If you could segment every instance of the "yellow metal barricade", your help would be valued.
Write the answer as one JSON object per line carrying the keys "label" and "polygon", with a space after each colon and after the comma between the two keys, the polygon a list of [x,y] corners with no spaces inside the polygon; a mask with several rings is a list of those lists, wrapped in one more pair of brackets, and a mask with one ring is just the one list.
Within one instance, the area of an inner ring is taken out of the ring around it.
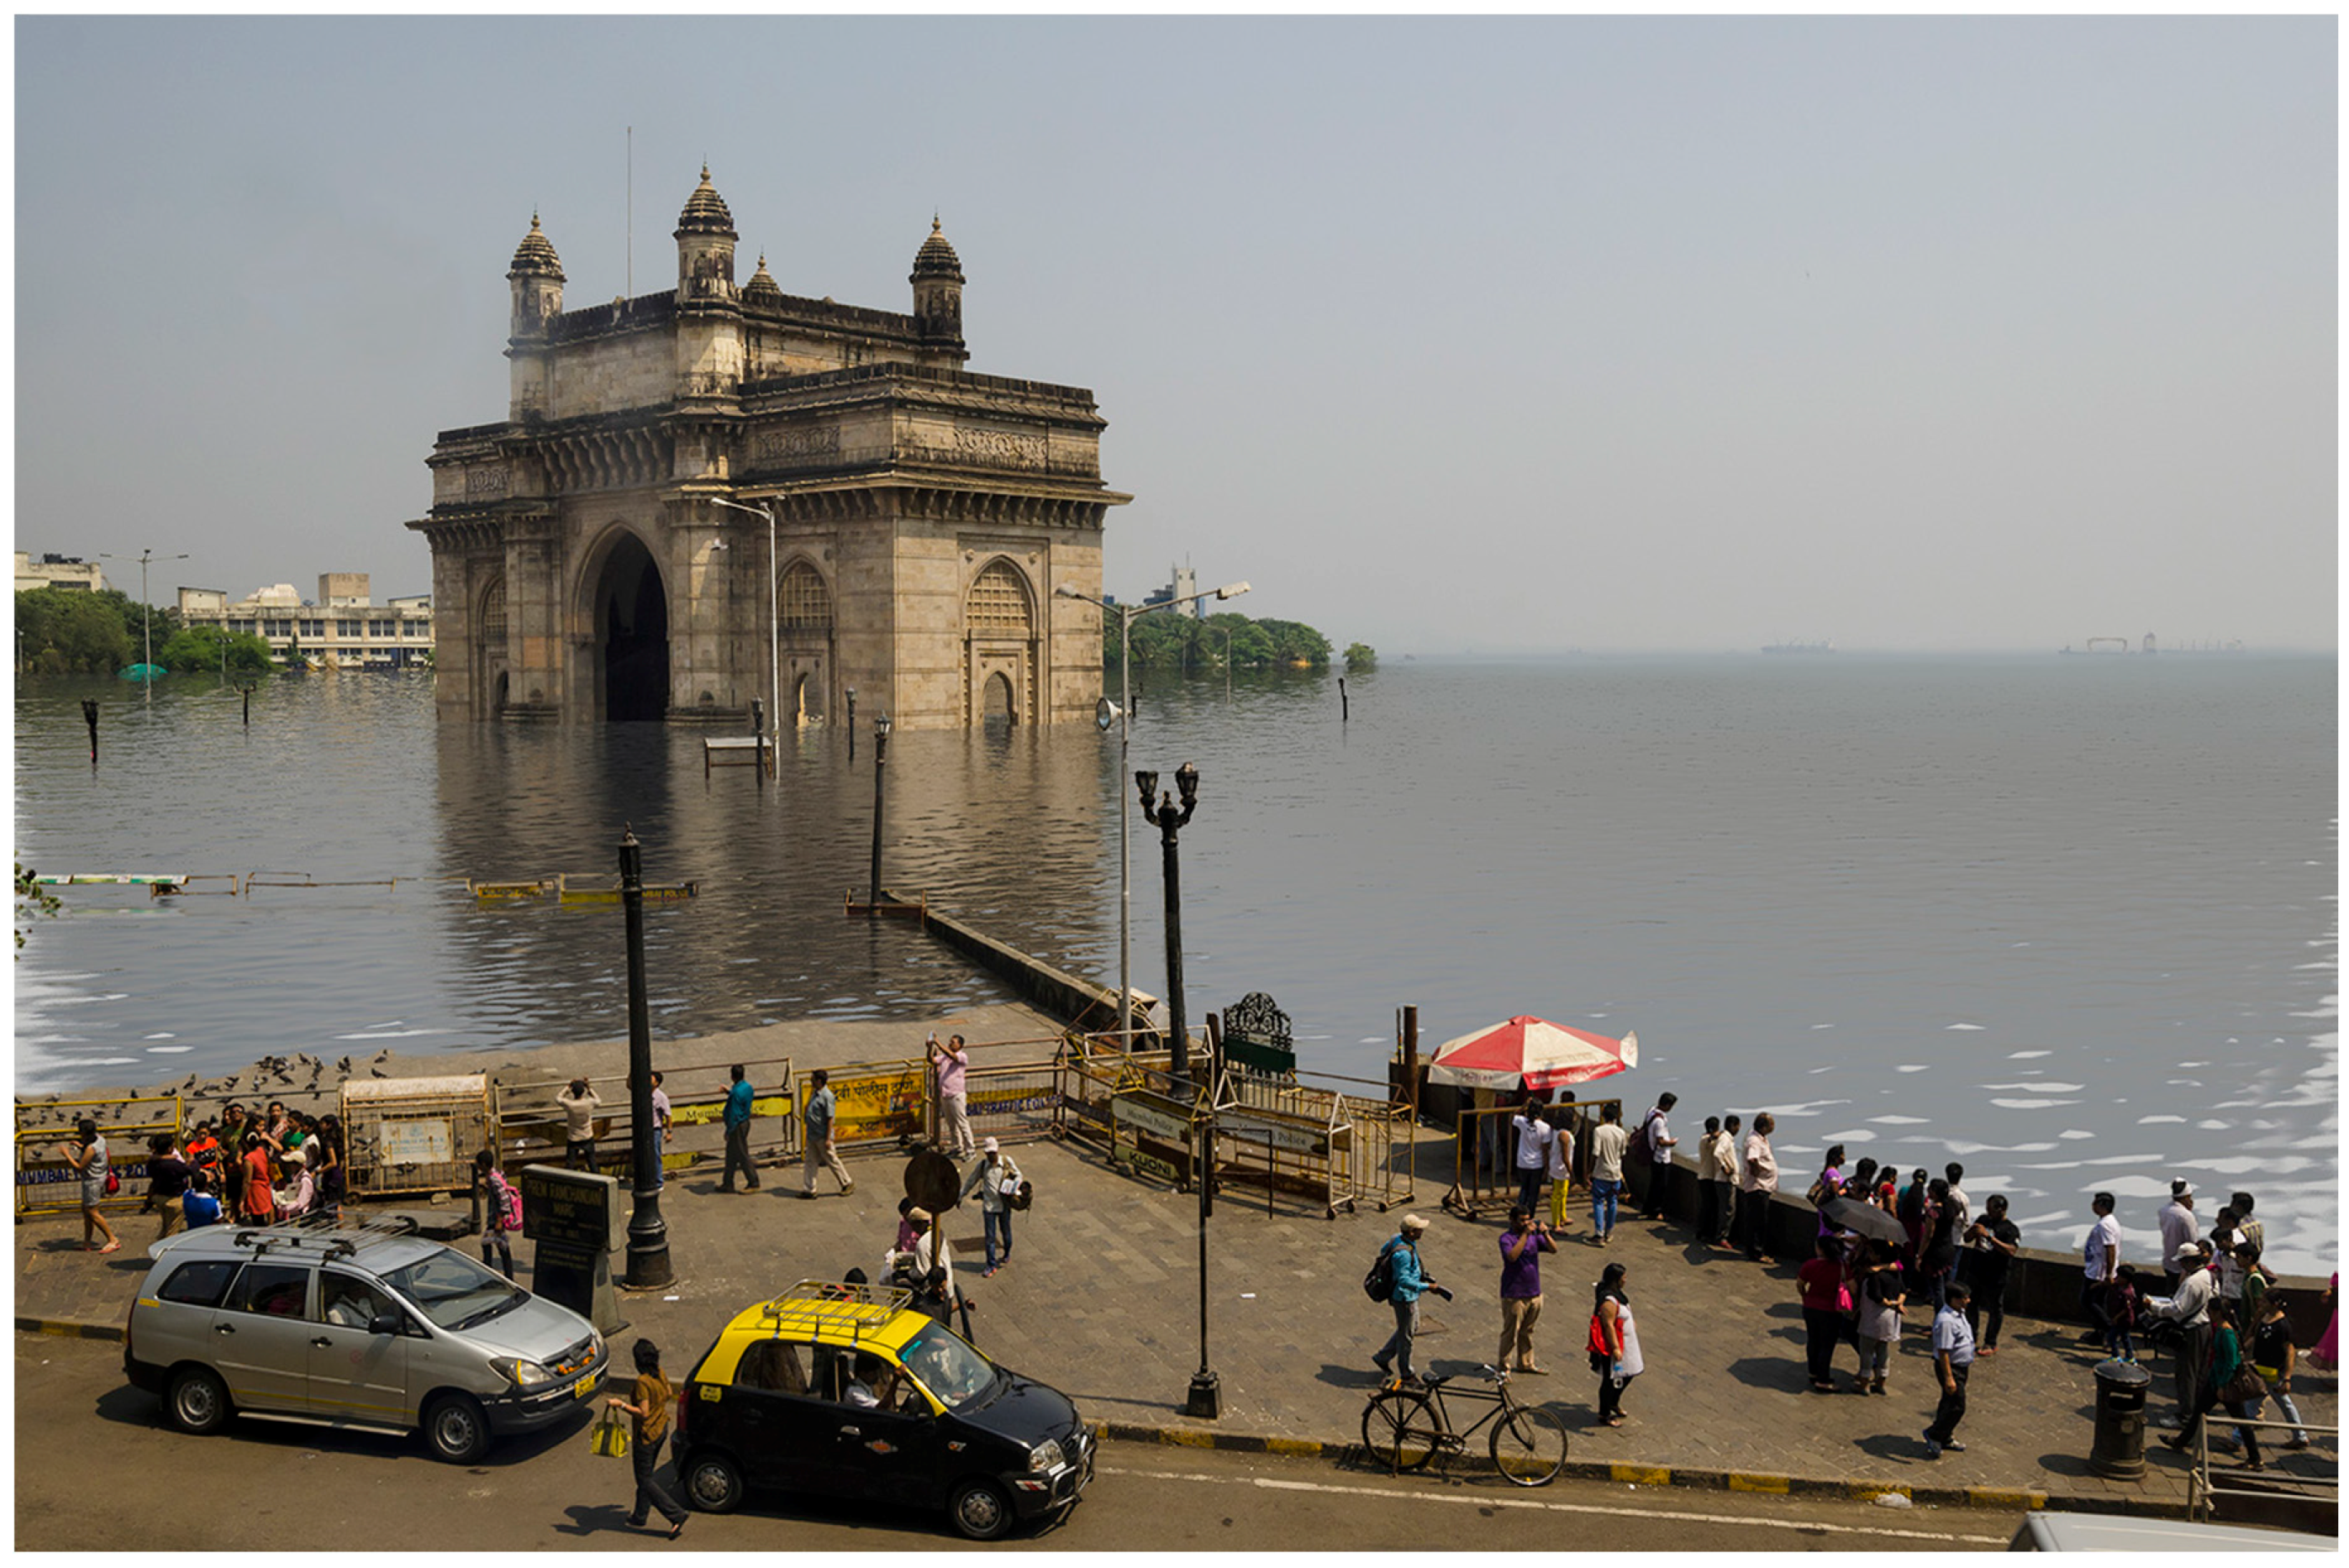
{"label": "yellow metal barricade", "polygon": [[68,1164],[59,1146],[72,1139],[75,1122],[86,1116],[96,1123],[107,1148],[109,1167],[119,1180],[117,1192],[99,1201],[101,1210],[135,1209],[146,1200],[147,1139],[156,1132],[169,1132],[176,1142],[183,1131],[184,1100],[177,1094],[107,1099],[16,1101],[15,1120],[16,1212],[18,1218],[78,1212],[81,1207],[78,1172]]}

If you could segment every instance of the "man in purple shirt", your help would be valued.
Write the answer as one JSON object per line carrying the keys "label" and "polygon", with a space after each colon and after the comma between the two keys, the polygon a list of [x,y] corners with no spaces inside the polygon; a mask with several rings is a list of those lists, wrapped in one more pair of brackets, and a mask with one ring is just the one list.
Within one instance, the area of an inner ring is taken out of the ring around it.
{"label": "man in purple shirt", "polygon": [[1503,1322],[1496,1367],[1505,1373],[1514,1368],[1527,1375],[1547,1376],[1546,1369],[1537,1364],[1531,1336],[1542,1308],[1539,1253],[1557,1250],[1547,1224],[1534,1222],[1529,1208],[1521,1204],[1511,1207],[1508,1231],[1498,1239],[1502,1258],[1500,1291]]}
{"label": "man in purple shirt", "polygon": [[936,1073],[940,1115],[939,1140],[947,1151],[957,1160],[970,1158],[978,1150],[968,1117],[966,1082],[968,1056],[963,1037],[957,1033],[942,1047],[933,1032],[926,1040],[929,1057]]}

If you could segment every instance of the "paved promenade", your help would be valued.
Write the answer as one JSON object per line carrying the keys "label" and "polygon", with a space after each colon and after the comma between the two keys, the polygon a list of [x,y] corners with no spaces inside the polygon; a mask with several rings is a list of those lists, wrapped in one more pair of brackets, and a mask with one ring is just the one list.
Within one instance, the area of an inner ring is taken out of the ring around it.
{"label": "paved promenade", "polygon": [[[1976,1364],[1961,1453],[1927,1460],[1919,1436],[1935,1404],[1920,1312],[1896,1359],[1886,1398],[1808,1392],[1793,1273],[1695,1248],[1681,1226],[1630,1220],[1605,1251],[1579,1241],[1588,1213],[1543,1269],[1547,1297],[1537,1340],[1552,1376],[1519,1385],[1568,1424],[1570,1470],[1630,1481],[1769,1490],[1907,1491],[1920,1503],[2007,1502],[2033,1492],[2072,1506],[2182,1505],[2183,1461],[2154,1444],[2143,1483],[2110,1483],[2088,1473],[2093,1360],[2072,1327],[2010,1318],[1999,1354]],[[984,1348],[1009,1364],[1063,1387],[1115,1435],[1338,1448],[1357,1442],[1363,1400],[1375,1385],[1370,1357],[1392,1324],[1358,1282],[1399,1214],[1322,1217],[1227,1196],[1211,1222],[1210,1353],[1226,1397],[1220,1422],[1189,1421],[1179,1411],[1198,1358],[1195,1200],[1117,1173],[1071,1147],[1042,1142],[1013,1150],[1037,1191],[1034,1209],[1019,1217],[1015,1259],[993,1279],[979,1278],[979,1216],[968,1206],[947,1221]],[[800,1201],[796,1171],[770,1172],[758,1193],[717,1194],[714,1166],[673,1178],[665,1202],[678,1284],[657,1297],[623,1295],[631,1330],[656,1337],[677,1365],[698,1355],[733,1312],[805,1276],[834,1277],[857,1265],[876,1275],[895,1229],[902,1156],[853,1157],[856,1194]],[[1441,1135],[1423,1131],[1416,1209],[1433,1221],[1423,1248],[1432,1273],[1458,1293],[1451,1305],[1429,1298],[1419,1353],[1423,1371],[1471,1373],[1496,1349],[1497,1228],[1441,1212]],[[118,1334],[141,1273],[152,1220],[122,1222],[126,1251],[105,1260],[78,1251],[78,1221],[66,1217],[18,1225],[16,1289],[19,1326],[83,1324]],[[1595,1384],[1583,1353],[1593,1281],[1603,1260],[1625,1262],[1650,1369],[1627,1393],[1623,1429],[1594,1424]],[[2335,1379],[2304,1373],[2295,1381],[2303,1418],[2329,1426],[2337,1417]],[[2313,1453],[2282,1455],[2280,1469],[2333,1474],[2329,1439]],[[2154,1409],[2168,1408],[2167,1367],[2158,1368]]]}

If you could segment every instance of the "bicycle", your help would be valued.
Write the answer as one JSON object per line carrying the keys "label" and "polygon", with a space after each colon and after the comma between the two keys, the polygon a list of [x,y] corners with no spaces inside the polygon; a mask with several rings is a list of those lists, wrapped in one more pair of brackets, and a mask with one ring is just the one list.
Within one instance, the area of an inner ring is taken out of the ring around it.
{"label": "bicycle", "polygon": [[1491,1402],[1494,1408],[1463,1430],[1454,1430],[1445,1401],[1450,1376],[1427,1378],[1418,1388],[1394,1384],[1371,1396],[1364,1412],[1361,1429],[1366,1449],[1397,1473],[1423,1469],[1438,1451],[1462,1452],[1474,1433],[1495,1422],[1487,1445],[1495,1468],[1512,1483],[1526,1487],[1543,1486],[1557,1476],[1566,1458],[1568,1440],[1564,1423],[1551,1411],[1519,1402],[1511,1390],[1508,1373],[1487,1365],[1478,1370],[1493,1389],[1452,1388],[1452,1397]]}

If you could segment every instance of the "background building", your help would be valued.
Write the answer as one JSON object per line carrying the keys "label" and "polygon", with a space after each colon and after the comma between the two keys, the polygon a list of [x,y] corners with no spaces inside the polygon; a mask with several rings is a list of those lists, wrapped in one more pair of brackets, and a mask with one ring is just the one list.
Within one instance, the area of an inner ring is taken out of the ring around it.
{"label": "background building", "polygon": [[103,591],[106,585],[98,564],[56,553],[44,553],[36,560],[26,552],[16,552],[16,588],[18,592],[42,588],[55,588],[95,592]]}
{"label": "background building", "polygon": [[264,637],[277,659],[311,658],[340,667],[399,668],[424,663],[433,645],[433,614],[430,595],[398,597],[378,606],[371,602],[369,574],[363,573],[321,573],[316,602],[304,602],[290,583],[267,586],[233,603],[222,590],[181,586],[177,594],[182,625],[222,625],[232,634],[248,633]]}
{"label": "background building", "polygon": [[[936,222],[913,261],[910,315],[786,294],[761,260],[747,284],[735,283],[737,231],[706,170],[679,216],[675,289],[566,312],[560,260],[535,217],[509,269],[511,397],[504,420],[440,433],[432,456],[433,506],[414,523],[433,549],[440,702],[444,717],[739,718],[771,686],[771,636],[780,646],[781,709],[801,723],[841,710],[852,686],[866,712],[915,727],[1088,720],[1101,684],[1099,612],[1054,590],[1100,593],[1102,526],[1108,509],[1131,499],[1103,487],[1098,461],[1102,420],[1086,389],[966,372],[960,262]],[[719,500],[772,509],[777,523],[771,560],[768,524]]]}
{"label": "background building", "polygon": [[[1196,570],[1187,566],[1177,565],[1171,568],[1170,584],[1145,594],[1143,602],[1145,605],[1162,604],[1190,598],[1198,593]],[[1203,619],[1206,612],[1203,604],[1195,600],[1191,603],[1176,604],[1173,614],[1195,619]]]}

